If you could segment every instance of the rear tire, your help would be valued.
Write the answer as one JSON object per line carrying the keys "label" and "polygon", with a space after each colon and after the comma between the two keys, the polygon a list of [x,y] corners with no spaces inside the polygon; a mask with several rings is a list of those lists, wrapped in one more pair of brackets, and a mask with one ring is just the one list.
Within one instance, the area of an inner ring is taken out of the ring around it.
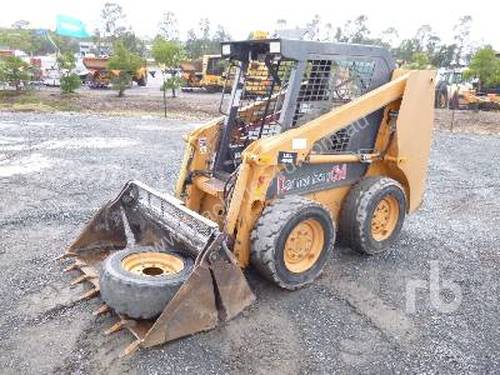
{"label": "rear tire", "polygon": [[300,196],[291,196],[282,199],[278,199],[264,209],[256,224],[251,236],[251,258],[252,264],[261,275],[282,288],[292,290],[299,288],[312,282],[320,275],[332,251],[335,240],[335,229],[329,212],[318,203]]}
{"label": "rear tire", "polygon": [[402,186],[396,181],[387,177],[367,177],[351,188],[343,204],[340,219],[340,236],[344,244],[358,252],[369,255],[383,254],[392,245],[399,235],[403,224],[406,212],[406,198]]}
{"label": "rear tire", "polygon": [[193,268],[193,259],[173,252],[159,252],[150,247],[136,247],[115,252],[105,260],[99,282],[101,295],[105,303],[118,313],[127,315],[132,318],[143,319],[149,319],[160,315],[162,311],[191,273]]}

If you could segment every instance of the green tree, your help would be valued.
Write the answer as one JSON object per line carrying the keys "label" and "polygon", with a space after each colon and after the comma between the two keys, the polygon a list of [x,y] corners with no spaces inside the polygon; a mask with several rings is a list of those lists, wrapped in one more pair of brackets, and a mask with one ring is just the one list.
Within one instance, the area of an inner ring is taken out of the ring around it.
{"label": "green tree", "polygon": [[454,44],[446,45],[448,44],[442,44],[436,48],[435,53],[431,57],[431,65],[438,67],[447,67],[451,66],[454,60],[456,45]]}
{"label": "green tree", "polygon": [[101,18],[103,22],[104,28],[103,36],[109,40],[107,41],[113,42],[125,31],[124,27],[119,24],[124,20],[125,16],[122,6],[117,3],[111,2],[106,2],[101,12]]}
{"label": "green tree", "polygon": [[373,41],[369,38],[370,32],[367,24],[368,19],[366,15],[361,15],[352,20],[348,20],[345,24],[343,28],[337,31],[336,39],[341,42],[355,43],[362,44],[373,44]]}
{"label": "green tree", "polygon": [[366,15],[359,15],[352,23],[352,33],[350,39],[350,43],[357,43],[361,44],[366,43],[369,39],[370,31],[367,26],[368,19]]}
{"label": "green tree", "polygon": [[399,46],[393,50],[393,53],[396,58],[405,62],[413,61],[412,60],[413,56],[417,53],[418,53],[417,42],[413,39],[406,39],[402,40]]}
{"label": "green tree", "polygon": [[455,55],[455,65],[466,65],[470,57],[470,37],[472,25],[472,17],[468,15],[459,18],[458,22],[453,28],[454,34],[455,32],[454,38],[456,46]]}
{"label": "green tree", "polygon": [[164,13],[158,25],[159,31],[160,36],[167,40],[178,40],[178,22],[176,17],[174,13],[170,11]]}
{"label": "green tree", "polygon": [[196,59],[201,57],[206,54],[220,54],[220,42],[231,40],[231,37],[220,24],[217,27],[215,33],[211,37],[211,32],[210,21],[206,18],[199,20],[198,31],[197,33],[194,29],[190,29],[187,34],[187,39],[185,44],[185,48],[188,56],[192,59]]}
{"label": "green tree", "polygon": [[144,64],[143,58],[129,51],[121,41],[119,41],[115,44],[113,56],[108,61],[107,66],[108,70],[115,70],[119,72],[112,75],[111,81],[113,89],[118,92],[118,97],[123,97],[126,89],[130,87],[134,73]]}
{"label": "green tree", "polygon": [[11,49],[18,49],[30,53],[34,52],[37,49],[34,42],[34,38],[29,30],[19,29],[0,29],[0,45],[7,47]]}
{"label": "green tree", "polygon": [[[60,53],[71,53],[73,54],[79,52],[79,40],[75,38],[71,38],[59,35],[53,32],[49,31],[50,35],[52,39],[59,49]],[[48,52],[53,54],[54,48],[46,38],[43,39],[43,44],[48,51],[43,53],[43,54]]]}
{"label": "green tree", "polygon": [[62,76],[60,80],[60,86],[63,93],[73,93],[81,84],[81,79],[75,74],[71,71],[75,68],[76,64],[75,58],[73,54],[69,52],[66,53],[59,55],[57,59],[57,63],[59,68],[62,73]]}
{"label": "green tree", "polygon": [[216,30],[213,36],[212,41],[216,44],[221,43],[219,42],[230,41],[231,39],[231,35],[226,31],[222,25],[217,25]]}
{"label": "green tree", "polygon": [[399,34],[396,28],[394,27],[388,27],[388,28],[382,31],[381,41],[386,45],[389,47],[392,47],[396,45],[396,42],[399,38]]}
{"label": "green tree", "polygon": [[489,46],[487,46],[478,50],[473,56],[467,71],[465,73],[466,77],[474,77],[478,78],[481,86],[492,87],[500,84],[500,58],[496,57],[495,51]]}
{"label": "green tree", "polygon": [[411,61],[409,64],[405,65],[405,68],[410,69],[427,69],[431,68],[428,55],[424,52],[417,52],[413,54]]}
{"label": "green tree", "polygon": [[318,41],[320,40],[321,26],[321,20],[320,15],[316,14],[311,21],[307,24],[306,23],[307,37],[309,40]]}
{"label": "green tree", "polygon": [[160,37],[157,37],[154,42],[152,49],[152,54],[155,61],[161,68],[163,79],[163,83],[162,87],[163,95],[165,118],[167,116],[166,95],[166,90],[171,88],[173,97],[176,97],[176,89],[180,86],[181,82],[177,74],[177,68],[181,62],[185,57],[185,53],[184,49],[180,43],[173,41],[166,40]]}
{"label": "green tree", "polygon": [[17,57],[13,56],[8,56],[0,60],[0,82],[4,82],[10,86],[14,86],[18,92],[29,87],[29,83],[32,78],[32,67],[21,59]]}
{"label": "green tree", "polygon": [[144,42],[139,38],[135,34],[130,28],[117,37],[117,40],[121,41],[127,49],[131,52],[140,56],[144,56],[146,53],[146,47]]}
{"label": "green tree", "polygon": [[202,52],[202,46],[200,38],[199,40],[194,29],[190,29],[187,33],[187,38],[185,44],[186,51],[188,55],[191,59],[195,59],[200,57],[203,53]]}
{"label": "green tree", "polygon": [[[18,49],[32,55],[44,55],[48,53],[54,53],[55,51],[54,47],[46,36],[38,35],[34,30],[26,29],[0,28],[0,45],[13,49]],[[48,34],[55,43],[61,52],[77,52],[79,47],[78,40],[74,38],[70,38],[58,35],[48,30]]]}

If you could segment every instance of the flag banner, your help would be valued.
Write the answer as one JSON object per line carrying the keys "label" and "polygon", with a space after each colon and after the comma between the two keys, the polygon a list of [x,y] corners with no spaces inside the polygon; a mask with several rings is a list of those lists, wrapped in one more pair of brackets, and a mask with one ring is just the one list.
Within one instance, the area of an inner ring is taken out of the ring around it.
{"label": "flag banner", "polygon": [[62,15],[58,15],[56,21],[56,33],[59,35],[78,38],[85,38],[91,36],[87,32],[84,25],[82,21],[73,17],[66,16]]}

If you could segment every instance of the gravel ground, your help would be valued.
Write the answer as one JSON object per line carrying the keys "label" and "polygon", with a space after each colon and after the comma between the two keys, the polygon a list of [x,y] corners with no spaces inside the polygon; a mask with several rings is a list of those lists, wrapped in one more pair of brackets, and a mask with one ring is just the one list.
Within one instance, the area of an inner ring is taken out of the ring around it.
{"label": "gravel ground", "polygon": [[[88,287],[81,285],[71,290],[68,284],[73,275],[61,274],[62,265],[54,261],[99,206],[115,195],[128,179],[136,178],[162,190],[169,191],[174,182],[184,147],[180,137],[195,125],[188,121],[167,121],[150,117],[107,117],[96,115],[13,113],[0,113],[0,289],[0,367],[5,374],[96,373],[116,374],[217,373],[291,374],[326,373],[401,373],[452,374],[471,373],[494,374],[500,372],[499,255],[500,231],[500,165],[498,157],[500,137],[436,131],[432,152],[427,194],[421,210],[406,221],[400,241],[389,254],[379,257],[360,256],[345,248],[337,248],[320,279],[310,287],[294,292],[282,291],[260,279],[252,270],[248,270],[249,281],[258,298],[256,303],[237,318],[215,330],[137,353],[132,358],[118,359],[117,355],[132,340],[127,332],[105,337],[102,332],[115,321],[109,316],[95,318],[90,314],[101,303],[97,298],[87,303],[74,303],[74,299]],[[414,312],[406,289],[420,280],[421,285],[416,294]]]}

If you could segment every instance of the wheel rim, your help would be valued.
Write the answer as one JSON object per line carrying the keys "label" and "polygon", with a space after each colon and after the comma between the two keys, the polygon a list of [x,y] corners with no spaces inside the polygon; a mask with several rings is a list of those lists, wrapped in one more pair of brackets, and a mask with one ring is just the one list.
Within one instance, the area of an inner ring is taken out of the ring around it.
{"label": "wheel rim", "polygon": [[122,266],[126,271],[144,276],[156,277],[174,274],[181,272],[184,268],[184,263],[182,259],[171,254],[151,252],[145,252],[143,253],[137,253],[129,255],[122,260]]}
{"label": "wheel rim", "polygon": [[399,205],[397,200],[394,196],[390,195],[380,200],[373,213],[371,224],[371,229],[372,237],[377,241],[382,241],[387,239],[391,236],[395,229],[399,218]]}
{"label": "wheel rim", "polygon": [[324,243],[324,233],[322,225],[316,219],[308,219],[297,224],[288,236],[284,250],[284,262],[287,269],[294,273],[302,273],[310,269],[317,261],[322,251]]}

